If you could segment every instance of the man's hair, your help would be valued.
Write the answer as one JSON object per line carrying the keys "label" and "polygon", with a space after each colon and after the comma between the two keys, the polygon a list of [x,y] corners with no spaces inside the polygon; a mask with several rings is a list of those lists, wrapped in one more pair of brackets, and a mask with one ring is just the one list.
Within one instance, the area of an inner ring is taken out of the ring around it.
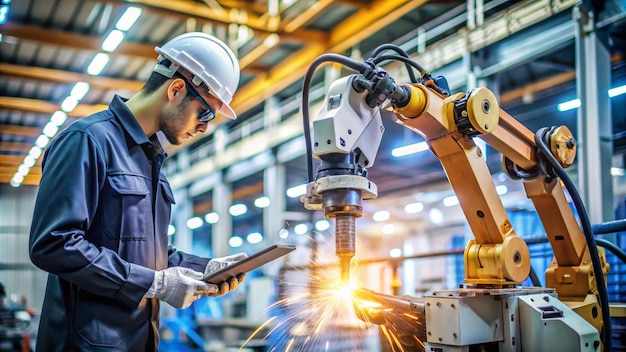
{"label": "man's hair", "polygon": [[[154,92],[158,89],[170,79],[163,75],[157,72],[153,71],[145,83],[141,90],[146,95],[150,94]],[[187,93],[183,101],[185,103],[194,99],[193,95]],[[180,74],[176,73],[173,78],[177,78]]]}

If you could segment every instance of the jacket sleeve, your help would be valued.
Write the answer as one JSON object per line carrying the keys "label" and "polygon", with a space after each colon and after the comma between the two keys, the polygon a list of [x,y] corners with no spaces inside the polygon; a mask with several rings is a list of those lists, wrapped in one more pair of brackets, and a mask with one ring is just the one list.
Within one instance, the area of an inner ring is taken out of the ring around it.
{"label": "jacket sleeve", "polygon": [[189,268],[199,272],[203,273],[210,259],[189,254],[179,251],[175,248],[170,245],[168,248],[168,267],[180,266]]}
{"label": "jacket sleeve", "polygon": [[92,224],[98,205],[99,193],[106,179],[106,163],[102,152],[89,134],[83,131],[66,131],[55,138],[46,151],[42,167],[43,171],[35,206],[30,234],[29,247],[30,258],[37,267],[70,282],[91,293],[115,299],[130,308],[136,307],[152,283],[154,276],[153,270],[125,261],[114,252],[106,248],[99,248],[85,238],[86,233]]}

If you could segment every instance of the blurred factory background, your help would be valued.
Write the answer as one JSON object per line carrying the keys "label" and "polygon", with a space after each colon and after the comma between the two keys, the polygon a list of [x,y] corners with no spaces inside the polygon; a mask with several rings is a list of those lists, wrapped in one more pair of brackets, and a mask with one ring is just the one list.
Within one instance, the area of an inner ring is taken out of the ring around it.
{"label": "blurred factory background", "polygon": [[[626,0],[582,1],[583,9],[595,10],[596,26],[588,27],[588,14],[577,10],[578,0],[448,0],[171,0],[0,0],[0,279],[6,290],[5,303],[30,309],[34,323],[21,334],[32,334],[43,299],[46,275],[30,263],[27,247],[35,195],[41,174],[41,154],[51,138],[74,121],[104,108],[115,93],[128,97],[137,92],[156,64],[155,47],[186,31],[204,31],[225,40],[239,57],[242,75],[232,106],[240,117],[235,121],[217,118],[206,133],[180,146],[167,145],[168,157],[164,166],[177,201],[173,213],[169,239],[178,249],[205,256],[222,256],[243,251],[251,253],[275,243],[295,244],[298,250],[249,274],[243,287],[221,298],[204,298],[186,310],[165,309],[162,323],[164,351],[237,351],[257,328],[261,329],[245,344],[244,351],[289,350],[288,341],[294,340],[293,351],[379,351],[389,349],[380,330],[338,314],[315,312],[316,301],[301,297],[320,276],[339,279],[332,221],[324,219],[323,212],[306,210],[299,198],[306,192],[307,172],[301,108],[302,82],[306,69],[317,56],[333,51],[362,61],[380,44],[395,43],[429,71],[446,77],[453,93],[486,86],[496,93],[500,106],[532,131],[544,126],[567,125],[581,144],[576,163],[568,170],[584,196],[593,225],[626,217]],[[363,216],[356,221],[358,267],[354,275],[363,286],[382,293],[420,296],[433,290],[454,288],[463,282],[463,247],[473,237],[438,159],[423,145],[423,138],[391,120],[385,120],[386,132],[368,178],[378,186],[379,198],[363,202]],[[517,234],[531,243],[532,267],[543,285],[543,272],[553,258],[541,224],[520,183],[503,174],[499,153],[484,145],[487,163]],[[315,116],[330,82],[348,72],[332,64],[319,69],[312,82],[310,109]],[[626,266],[609,253],[608,291],[611,302],[626,302]],[[626,350],[626,321],[614,318],[615,350]],[[603,237],[626,249],[625,232],[605,233]],[[394,64],[384,68],[408,81],[401,66]],[[326,314],[324,324],[306,318],[308,308],[311,317]],[[603,149],[584,148],[600,140]],[[0,349],[12,349],[0,335]],[[275,304],[299,296],[292,305]],[[418,151],[403,153],[410,144]]]}

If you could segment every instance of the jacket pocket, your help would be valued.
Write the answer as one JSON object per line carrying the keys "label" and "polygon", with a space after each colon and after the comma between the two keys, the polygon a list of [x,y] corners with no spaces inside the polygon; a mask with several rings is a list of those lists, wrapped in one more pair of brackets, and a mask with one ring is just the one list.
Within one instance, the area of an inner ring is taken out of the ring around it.
{"label": "jacket pocket", "polygon": [[91,346],[105,348],[114,348],[119,345],[122,340],[124,331],[130,328],[125,324],[129,322],[130,315],[119,305],[112,302],[108,304],[103,302],[106,298],[100,297],[80,289],[77,291],[74,321],[74,330],[81,338]]}
{"label": "jacket pocket", "polygon": [[148,231],[147,222],[152,220],[151,211],[151,199],[148,181],[145,177],[139,175],[125,174],[115,174],[107,176],[107,183],[110,189],[101,196],[107,198],[102,200],[104,217],[103,218],[103,225],[104,231],[109,238],[114,239],[119,239],[123,241],[145,241]]}

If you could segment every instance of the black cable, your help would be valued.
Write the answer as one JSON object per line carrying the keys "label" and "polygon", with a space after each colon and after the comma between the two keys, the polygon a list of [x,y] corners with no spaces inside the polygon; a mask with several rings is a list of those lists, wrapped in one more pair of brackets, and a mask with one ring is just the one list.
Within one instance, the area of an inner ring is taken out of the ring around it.
{"label": "black cable", "polygon": [[595,240],[597,244],[598,245],[608,250],[621,260],[625,265],[626,263],[626,252],[613,243],[607,240],[603,239],[597,239]]}
{"label": "black cable", "polygon": [[[402,57],[404,56],[394,55],[385,55],[374,58],[373,61],[376,65],[383,61],[390,60],[394,60],[403,62],[408,65],[412,66],[420,72],[420,76],[422,77],[425,75],[429,75],[429,73],[420,65],[416,62],[408,58]],[[417,81],[413,81],[413,83],[418,83]]]}
{"label": "black cable", "polygon": [[348,67],[360,73],[368,67],[366,65],[357,61],[338,54],[329,53],[327,54],[322,54],[315,59],[308,68],[304,78],[302,92],[302,110],[304,134],[306,146],[307,160],[307,177],[309,183],[314,181],[313,176],[313,155],[312,151],[309,112],[309,98],[310,86],[313,75],[318,66],[326,62],[336,62]]}
{"label": "black cable", "polygon": [[611,351],[611,338],[612,331],[609,304],[608,295],[598,251],[589,218],[581,198],[574,184],[553,155],[544,138],[549,138],[553,128],[540,128],[535,135],[536,142],[542,154],[552,167],[552,170],[563,182],[571,197],[578,214],[580,220],[590,256],[597,287],[599,303],[601,307],[603,324],[602,337],[605,351]]}
{"label": "black cable", "polygon": [[[409,57],[405,50],[396,45],[392,44],[384,44],[377,47],[373,52],[371,58],[375,58],[381,54],[383,50],[392,50],[396,52],[403,57],[408,58]],[[418,83],[412,70],[409,63],[405,62],[405,66],[407,69],[409,76],[412,83]]]}

